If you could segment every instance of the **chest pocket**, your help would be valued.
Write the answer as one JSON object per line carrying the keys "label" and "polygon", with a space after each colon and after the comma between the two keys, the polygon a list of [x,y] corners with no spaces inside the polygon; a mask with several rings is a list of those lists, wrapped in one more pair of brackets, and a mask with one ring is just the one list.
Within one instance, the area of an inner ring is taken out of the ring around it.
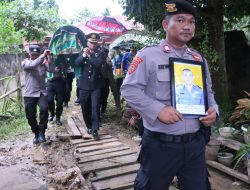
{"label": "chest pocket", "polygon": [[159,71],[158,69],[156,76],[157,74],[156,81],[156,98],[159,100],[165,100],[163,101],[169,100],[171,99],[170,88],[170,76],[169,69],[164,69],[163,71],[161,70]]}

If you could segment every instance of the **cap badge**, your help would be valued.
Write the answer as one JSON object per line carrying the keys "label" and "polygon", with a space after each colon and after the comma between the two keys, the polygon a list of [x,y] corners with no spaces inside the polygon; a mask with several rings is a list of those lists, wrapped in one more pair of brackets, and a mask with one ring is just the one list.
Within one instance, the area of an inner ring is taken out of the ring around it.
{"label": "cap badge", "polygon": [[92,34],[91,37],[91,38],[95,39],[96,38],[96,34]]}
{"label": "cap badge", "polygon": [[165,3],[166,9],[166,11],[172,13],[172,12],[176,12],[177,11],[176,4],[174,3],[170,3],[172,4]]}

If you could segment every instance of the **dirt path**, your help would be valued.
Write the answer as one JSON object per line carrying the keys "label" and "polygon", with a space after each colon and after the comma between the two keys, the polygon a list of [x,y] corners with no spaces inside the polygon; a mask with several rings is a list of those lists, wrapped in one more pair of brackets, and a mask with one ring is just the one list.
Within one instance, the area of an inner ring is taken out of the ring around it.
{"label": "dirt path", "polygon": [[[68,108],[64,110],[63,122],[63,126],[56,126],[53,122],[49,124],[48,130],[46,131],[47,141],[46,143],[39,145],[32,145],[33,134],[30,132],[27,134],[18,134],[9,138],[8,140],[0,141],[0,190],[43,190],[47,189],[51,190],[76,189],[90,190],[91,186],[87,175],[85,183],[79,184],[74,176],[68,176],[68,178],[64,180],[58,180],[55,176],[60,172],[65,172],[65,171],[75,167],[75,161],[73,157],[73,148],[67,140],[59,138],[57,136],[62,136],[67,134],[65,127],[66,123],[66,119],[68,115],[77,114],[81,113],[79,106],[75,106],[71,102]],[[138,142],[131,139],[136,136],[136,132],[120,124],[116,118],[107,118],[107,115],[103,117],[101,131],[106,132],[118,138],[124,143],[138,150],[139,151]],[[211,179],[212,185],[214,190],[245,190],[250,189],[250,187],[244,183],[231,178],[228,176],[213,169],[209,169],[212,178]]]}

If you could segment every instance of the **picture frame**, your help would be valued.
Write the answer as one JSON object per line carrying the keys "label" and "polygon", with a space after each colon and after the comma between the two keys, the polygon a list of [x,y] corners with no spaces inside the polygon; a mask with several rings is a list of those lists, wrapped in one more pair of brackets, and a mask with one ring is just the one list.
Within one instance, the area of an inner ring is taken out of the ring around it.
{"label": "picture frame", "polygon": [[172,106],[182,114],[184,118],[198,118],[205,115],[208,108],[207,89],[206,82],[205,67],[205,63],[203,62],[196,61],[177,58],[169,57],[170,68],[169,66],[170,72],[171,100]]}

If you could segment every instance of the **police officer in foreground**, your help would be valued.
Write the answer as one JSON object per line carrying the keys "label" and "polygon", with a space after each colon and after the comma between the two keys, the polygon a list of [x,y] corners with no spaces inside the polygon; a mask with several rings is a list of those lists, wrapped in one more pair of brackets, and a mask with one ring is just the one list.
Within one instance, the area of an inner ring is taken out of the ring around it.
{"label": "police officer in foreground", "polygon": [[101,72],[102,66],[105,61],[105,54],[97,44],[100,37],[98,34],[92,33],[86,36],[87,40],[87,46],[79,56],[76,60],[75,65],[77,66],[81,66],[81,73],[78,80],[79,96],[84,120],[88,129],[88,133],[93,135],[94,139],[98,140],[99,138],[98,134],[99,124],[100,107],[101,95],[101,90],[104,86],[104,80]]}
{"label": "police officer in foreground", "polygon": [[[36,45],[29,45],[29,58],[25,59],[22,63],[23,68],[25,72],[24,100],[26,117],[33,133],[36,135],[33,140],[33,144],[37,144],[46,141],[45,134],[45,130],[47,129],[48,115],[48,100],[45,82],[46,74],[51,64],[51,59],[50,55],[49,50],[45,50],[42,55],[40,46]],[[37,104],[39,107],[40,115],[40,120],[38,123],[37,119]]]}
{"label": "police officer in foreground", "polygon": [[215,123],[218,111],[218,107],[214,99],[213,93],[211,89],[211,80],[209,70],[205,61],[206,80],[208,96],[208,108],[206,116],[195,119],[184,118],[176,109],[171,106],[169,62],[169,57],[175,57],[189,60],[202,61],[202,56],[198,52],[187,47],[186,43],[190,41],[194,35],[195,29],[195,21],[197,14],[192,4],[187,1],[181,0],[173,0],[165,3],[166,16],[162,22],[162,26],[166,32],[166,39],[162,40],[159,45],[149,46],[139,51],[131,64],[121,89],[122,97],[143,117],[144,131],[142,142],[141,151],[139,159],[141,166],[135,180],[135,190],[164,190],[168,189],[174,177],[177,176],[180,190],[205,190],[210,189],[205,161],[205,139],[200,130],[203,124],[207,129]]}
{"label": "police officer in foreground", "polygon": [[180,84],[176,86],[176,103],[179,104],[198,105],[204,105],[204,98],[203,91],[199,86],[194,84],[194,78],[193,74],[191,70],[186,68],[187,69],[183,69],[182,73],[182,77],[184,81],[184,84]]}

